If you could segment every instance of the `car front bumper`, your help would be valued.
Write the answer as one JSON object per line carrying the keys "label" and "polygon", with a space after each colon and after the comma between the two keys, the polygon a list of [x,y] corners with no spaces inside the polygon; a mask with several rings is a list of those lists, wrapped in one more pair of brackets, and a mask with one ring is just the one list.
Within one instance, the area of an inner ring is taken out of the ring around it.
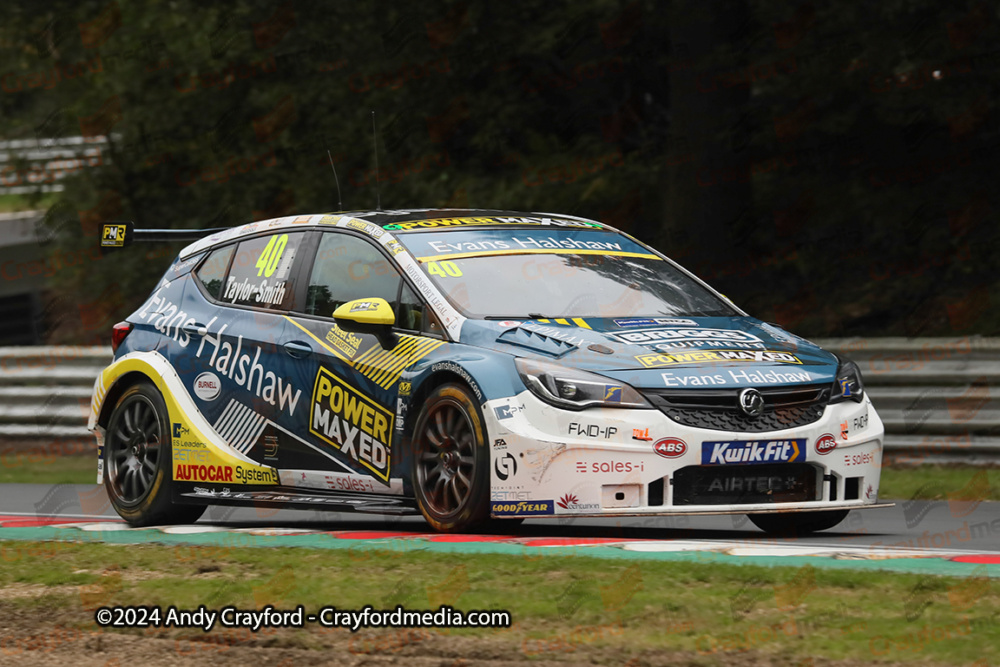
{"label": "car front bumper", "polygon": [[[526,390],[517,396],[488,402],[482,407],[491,441],[491,514],[495,517],[573,516],[578,517],[799,512],[877,507],[884,428],[867,395],[861,403],[845,402],[826,406],[820,419],[806,426],[762,433],[720,431],[680,425],[658,410],[596,408],[577,412],[551,407]],[[732,448],[731,460],[725,460],[725,449]]]}

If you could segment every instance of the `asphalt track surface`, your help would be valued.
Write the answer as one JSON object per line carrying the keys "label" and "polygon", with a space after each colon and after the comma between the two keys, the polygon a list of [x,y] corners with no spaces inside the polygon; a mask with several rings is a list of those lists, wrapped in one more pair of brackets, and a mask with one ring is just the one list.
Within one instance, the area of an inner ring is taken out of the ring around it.
{"label": "asphalt track surface", "polygon": [[[839,527],[807,537],[785,539],[771,537],[759,530],[742,515],[728,516],[656,517],[601,519],[532,519],[501,533],[514,538],[603,538],[668,541],[704,542],[707,550],[715,545],[734,542],[750,546],[792,544],[798,547],[848,548],[854,551],[873,550],[887,547],[931,551],[1000,554],[1000,502],[943,500],[937,501],[897,501],[894,507],[853,511]],[[212,506],[198,523],[226,529],[279,528],[330,531],[362,531],[428,534],[430,529],[421,517],[398,517],[353,513]],[[60,517],[98,522],[119,520],[108,501],[102,486],[88,485],[0,484],[0,514],[30,517]]]}

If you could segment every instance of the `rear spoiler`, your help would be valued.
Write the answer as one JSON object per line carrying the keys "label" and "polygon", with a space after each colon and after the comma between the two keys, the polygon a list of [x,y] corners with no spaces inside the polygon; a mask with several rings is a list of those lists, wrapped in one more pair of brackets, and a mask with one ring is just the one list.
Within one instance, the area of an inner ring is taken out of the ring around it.
{"label": "rear spoiler", "polygon": [[129,221],[101,223],[100,245],[101,249],[109,249],[122,248],[130,245],[134,242],[167,242],[194,241],[214,233],[227,230],[228,228],[194,229],[144,229],[136,230],[133,222]]}

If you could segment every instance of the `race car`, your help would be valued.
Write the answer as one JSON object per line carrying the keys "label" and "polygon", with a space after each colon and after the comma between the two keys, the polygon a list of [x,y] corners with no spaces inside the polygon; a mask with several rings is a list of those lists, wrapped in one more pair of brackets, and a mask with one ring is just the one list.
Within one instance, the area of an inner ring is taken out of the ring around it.
{"label": "race car", "polygon": [[394,210],[291,216],[209,231],[136,230],[131,223],[103,224],[100,244],[110,249],[181,234],[194,241],[177,256],[146,301],[111,333],[115,360],[96,379],[89,425],[98,443],[98,476],[117,512],[132,526],[194,522],[213,504],[421,515],[438,532],[473,531],[496,519],[745,514],[764,531],[802,533],[834,527],[853,509],[876,507],[884,430],[854,363],[749,315],[660,252],[607,224],[568,215],[487,210]]}

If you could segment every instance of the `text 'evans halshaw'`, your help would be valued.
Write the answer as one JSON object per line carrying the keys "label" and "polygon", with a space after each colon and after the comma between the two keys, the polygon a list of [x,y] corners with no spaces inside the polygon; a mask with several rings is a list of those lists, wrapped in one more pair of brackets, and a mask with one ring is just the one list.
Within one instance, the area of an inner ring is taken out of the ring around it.
{"label": "text 'evans halshaw'", "polygon": [[200,358],[207,343],[213,347],[208,363],[220,374],[232,380],[239,386],[253,392],[256,396],[293,416],[301,393],[299,389],[293,390],[292,386],[272,371],[268,370],[259,362],[262,348],[254,346],[253,358],[249,353],[242,353],[243,335],[237,336],[235,350],[231,342],[221,340],[228,324],[223,325],[215,335],[211,335],[211,328],[218,317],[213,317],[206,326],[206,332],[202,339],[196,352],[196,357]]}

